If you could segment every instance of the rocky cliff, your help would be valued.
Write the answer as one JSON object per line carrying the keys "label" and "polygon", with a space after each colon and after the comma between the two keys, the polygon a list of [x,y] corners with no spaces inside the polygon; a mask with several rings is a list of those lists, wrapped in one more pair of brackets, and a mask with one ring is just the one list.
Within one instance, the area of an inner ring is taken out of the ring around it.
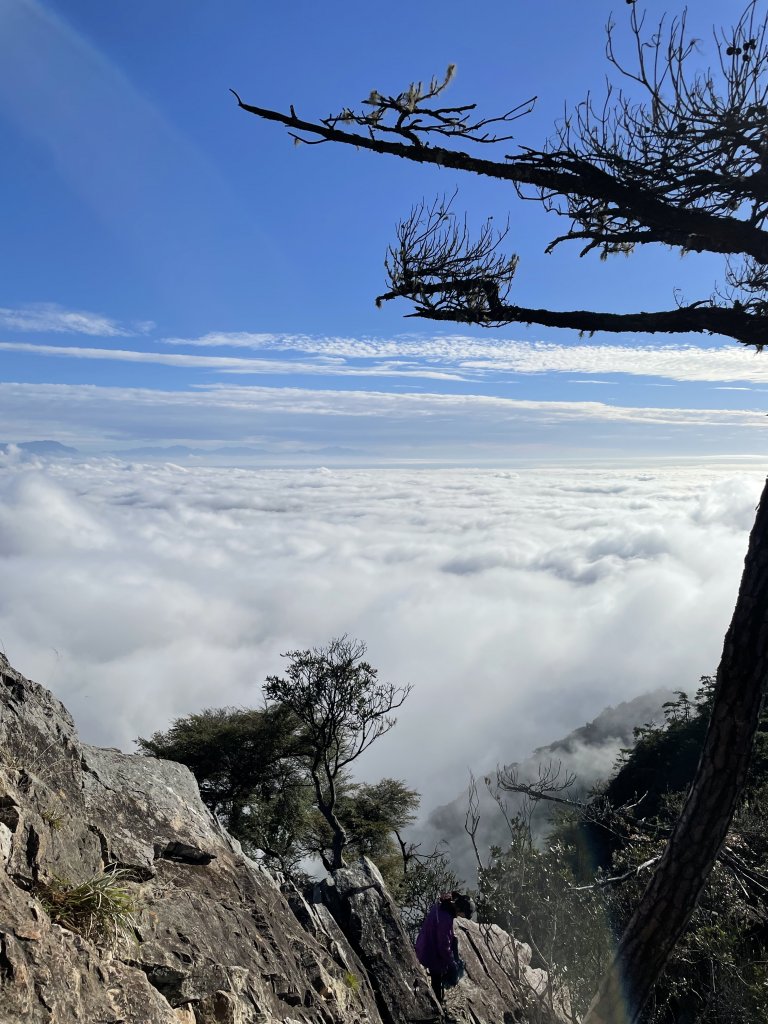
{"label": "rocky cliff", "polygon": [[564,1007],[550,993],[544,973],[530,969],[530,950],[499,930],[462,922],[458,934],[468,974],[440,1008],[414,956],[394,906],[374,866],[366,861],[342,870],[318,887],[311,900],[246,856],[202,803],[194,779],[183,765],[82,745],[66,709],[44,688],[24,678],[0,658],[0,1024],[71,1024],[316,1024],[429,1024],[444,1019],[480,1024],[564,1019]]}

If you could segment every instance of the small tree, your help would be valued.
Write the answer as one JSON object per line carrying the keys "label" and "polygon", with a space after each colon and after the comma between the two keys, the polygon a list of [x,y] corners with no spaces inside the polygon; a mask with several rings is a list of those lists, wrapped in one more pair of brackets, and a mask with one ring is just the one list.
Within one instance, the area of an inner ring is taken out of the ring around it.
{"label": "small tree", "polygon": [[[414,820],[421,797],[416,791],[408,788],[402,780],[386,778],[372,784],[350,782],[346,778],[336,785],[337,795],[336,813],[347,835],[347,849],[361,856],[367,856],[376,864],[389,888],[394,892],[399,883],[402,871],[400,850],[395,839],[400,831]],[[307,835],[307,852],[320,858],[325,865],[329,865],[334,833],[323,815],[314,804]]]}
{"label": "small tree", "polygon": [[356,784],[343,809],[343,815],[349,843],[376,862],[400,858],[400,852],[394,837],[414,821],[420,800],[419,794],[406,786],[402,780],[386,778],[372,784]]}
{"label": "small tree", "polygon": [[[308,747],[292,713],[279,704],[266,709],[209,709],[175,720],[168,730],[137,741],[141,753],[184,763],[195,774],[204,803],[221,818],[230,832],[254,855],[258,850],[287,874],[294,875],[301,860],[311,855],[327,861],[334,833],[316,805],[314,787],[308,771]],[[347,845],[373,859],[391,886],[399,885],[401,874],[400,832],[413,821],[421,797],[400,780],[386,778],[371,784],[355,783],[346,774],[336,780],[337,814],[347,834]]]}
{"label": "small tree", "polygon": [[379,683],[377,671],[364,659],[366,644],[345,636],[333,639],[326,647],[292,651],[283,655],[289,660],[285,677],[269,676],[263,689],[270,706],[282,708],[291,713],[301,725],[308,751],[308,768],[318,808],[331,830],[330,857],[322,856],[327,870],[335,870],[344,866],[343,851],[350,839],[340,813],[340,801],[345,769],[378,739],[392,728],[397,720],[390,713],[401,706],[412,688]]}

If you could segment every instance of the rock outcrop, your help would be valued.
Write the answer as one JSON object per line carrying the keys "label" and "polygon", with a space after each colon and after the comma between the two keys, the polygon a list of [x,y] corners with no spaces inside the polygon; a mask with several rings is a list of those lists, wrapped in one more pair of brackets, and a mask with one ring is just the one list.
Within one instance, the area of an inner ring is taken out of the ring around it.
{"label": "rock outcrop", "polygon": [[570,1020],[567,994],[551,990],[547,972],[531,967],[531,947],[517,941],[497,926],[457,919],[453,925],[467,972],[459,985],[446,991],[444,1007],[438,1005],[404,930],[396,907],[376,867],[370,861],[364,860],[354,866],[339,870],[316,888],[317,898],[328,906],[365,967],[372,982],[384,1024],[439,1021],[445,1013],[453,1024],[512,1024],[516,1022],[552,1022]]}
{"label": "rock outcrop", "polygon": [[[287,1021],[350,1024],[381,1024],[367,978],[338,931],[325,934],[326,915],[308,907],[315,936],[292,913],[276,881],[256,863],[248,859],[201,802],[193,776],[182,765],[80,745],[70,716],[53,696],[0,662],[0,843],[4,868],[0,875],[0,1022],[86,1021],[90,1024],[201,1024]],[[43,908],[48,885],[57,879],[70,887],[88,883],[110,869],[120,870],[121,885],[137,903],[133,935],[85,936],[57,926]]]}
{"label": "rock outcrop", "polygon": [[419,963],[391,898],[376,867],[367,859],[357,865],[336,870],[331,878],[317,886],[317,898],[326,904],[361,960],[373,984],[384,1024],[407,1024],[411,1021],[436,1022],[442,1017],[441,1008],[432,990],[427,976]]}
{"label": "rock outcrop", "polygon": [[458,920],[455,924],[460,954],[466,965],[466,976],[457,987],[446,993],[445,1008],[450,1018],[460,1024],[475,1024],[479,1021],[507,1024],[518,1022],[529,1024],[553,1024],[573,1021],[567,992],[553,988],[545,971],[531,966],[531,947],[516,940],[498,926]]}
{"label": "rock outcrop", "polygon": [[[66,709],[44,688],[23,678],[0,654],[0,1024],[389,1024],[432,1024],[444,1016],[405,935],[396,910],[374,866],[366,862],[335,873],[313,902],[248,858],[202,803],[193,777],[183,765],[82,745]],[[532,1000],[546,1003],[546,978],[528,968],[525,949],[504,933],[466,923],[460,927],[460,944],[469,972],[446,1002],[451,1018],[469,1024],[500,1024],[541,1019],[528,1013]],[[77,926],[66,915],[67,904],[90,892],[97,910]],[[100,884],[112,889],[124,914],[110,915],[96,890]]]}

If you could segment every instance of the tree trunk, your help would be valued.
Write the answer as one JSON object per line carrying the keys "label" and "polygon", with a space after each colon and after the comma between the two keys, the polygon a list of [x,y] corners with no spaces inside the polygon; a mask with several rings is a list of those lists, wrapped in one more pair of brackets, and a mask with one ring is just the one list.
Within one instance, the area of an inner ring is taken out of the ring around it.
{"label": "tree trunk", "polygon": [[342,868],[346,866],[343,856],[343,851],[346,845],[346,835],[343,829],[339,827],[338,829],[334,830],[332,842],[331,869],[333,871]]}
{"label": "tree trunk", "polygon": [[717,675],[712,714],[696,774],[665,851],[646,890],[617,947],[616,953],[582,1024],[632,1024],[637,1020],[680,935],[685,930],[725,838],[745,783],[768,673],[768,486],[766,482],[750,537],[737,603],[726,637]]}
{"label": "tree trunk", "polygon": [[346,847],[348,838],[345,829],[335,813],[336,795],[332,777],[329,774],[329,782],[330,796],[327,800],[324,795],[317,769],[313,766],[310,771],[315,791],[318,809],[325,818],[331,829],[332,834],[331,855],[329,862],[322,858],[327,870],[336,870],[346,866],[343,856],[343,851]]}

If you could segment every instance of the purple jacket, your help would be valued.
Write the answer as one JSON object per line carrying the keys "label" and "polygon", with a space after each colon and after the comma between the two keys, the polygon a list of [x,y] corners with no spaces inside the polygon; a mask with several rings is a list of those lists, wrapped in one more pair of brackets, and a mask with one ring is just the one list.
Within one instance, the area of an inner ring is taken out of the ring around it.
{"label": "purple jacket", "polygon": [[441,974],[457,966],[454,951],[453,914],[435,902],[425,918],[416,941],[415,949],[418,960],[428,971]]}

